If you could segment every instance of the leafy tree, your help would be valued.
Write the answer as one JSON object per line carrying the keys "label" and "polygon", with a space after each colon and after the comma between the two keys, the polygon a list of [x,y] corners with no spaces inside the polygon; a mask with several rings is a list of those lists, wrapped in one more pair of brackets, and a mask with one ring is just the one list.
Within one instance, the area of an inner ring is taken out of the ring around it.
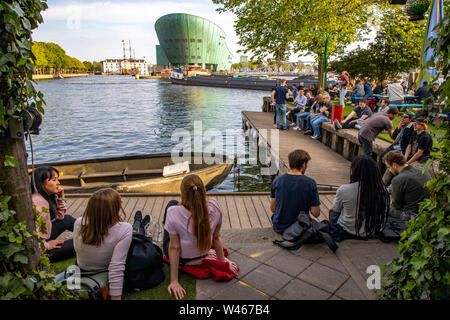
{"label": "leafy tree", "polygon": [[245,48],[245,52],[252,52],[254,58],[263,58],[271,54],[278,63],[289,58],[289,53],[313,53],[319,63],[319,85],[322,85],[322,63],[325,52],[325,44],[327,43],[327,54],[338,52],[354,41],[359,40],[366,34],[369,27],[369,22],[375,5],[385,4],[385,1],[369,0],[258,0],[213,0],[214,3],[222,5],[218,12],[229,11],[238,16],[234,26],[239,39],[239,44]]}
{"label": "leafy tree", "polygon": [[77,59],[73,57],[68,56],[64,50],[58,45],[54,43],[34,42],[33,44],[32,51],[36,58],[31,61],[36,67],[41,68],[49,68],[71,70],[86,70],[86,66]]}
{"label": "leafy tree", "polygon": [[100,72],[101,70],[101,63],[99,62],[94,61],[93,64],[93,68],[94,72]]}
{"label": "leafy tree", "polygon": [[87,71],[91,71],[92,72],[94,68],[92,63],[88,61],[83,61],[83,64],[85,68]]}
{"label": "leafy tree", "polygon": [[329,66],[336,71],[348,70],[351,76],[367,76],[370,78],[380,80],[394,78],[403,72],[407,72],[412,69],[418,68],[420,64],[421,45],[425,30],[425,23],[412,23],[402,9],[391,9],[384,10],[380,25],[380,29],[373,43],[369,44],[368,49],[356,49],[342,56],[340,60],[334,62]]}

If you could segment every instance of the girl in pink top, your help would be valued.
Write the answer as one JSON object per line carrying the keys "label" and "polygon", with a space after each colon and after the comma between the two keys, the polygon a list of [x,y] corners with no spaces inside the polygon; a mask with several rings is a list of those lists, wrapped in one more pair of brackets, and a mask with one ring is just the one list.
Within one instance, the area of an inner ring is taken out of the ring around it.
{"label": "girl in pink top", "polygon": [[73,231],[73,228],[75,219],[71,216],[65,214],[67,209],[66,202],[64,198],[64,191],[60,184],[58,179],[59,173],[57,169],[47,166],[43,166],[34,170],[31,180],[32,196],[32,201],[39,213],[44,219],[46,226],[46,230],[42,230],[37,226],[37,233],[43,239],[45,251],[49,256],[50,262],[54,262],[68,259],[75,256],[72,239],[66,240],[56,240],[57,237],[66,230]]}
{"label": "girl in pink top", "polygon": [[[231,270],[237,274],[238,270],[237,265],[225,258],[223,248],[220,232],[222,221],[222,210],[219,204],[214,200],[207,201],[206,196],[206,190],[202,181],[197,175],[187,175],[183,180],[181,184],[181,206],[174,200],[170,201],[167,206],[163,222],[165,231],[164,234],[163,246],[164,252],[170,261],[171,280],[168,288],[168,292],[175,295],[176,300],[184,297],[185,291],[178,281],[178,272],[179,264],[201,264],[204,257],[217,259],[221,261],[229,261]],[[215,249],[210,251],[211,247]]]}

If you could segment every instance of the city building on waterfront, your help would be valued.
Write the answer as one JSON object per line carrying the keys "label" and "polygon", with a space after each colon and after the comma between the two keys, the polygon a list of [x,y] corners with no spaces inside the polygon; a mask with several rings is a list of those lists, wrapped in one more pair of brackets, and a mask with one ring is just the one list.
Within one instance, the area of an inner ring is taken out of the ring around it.
{"label": "city building on waterfront", "polygon": [[149,75],[149,69],[148,65],[146,61],[142,59],[108,59],[101,61],[102,73],[113,74],[132,74]]}
{"label": "city building on waterfront", "polygon": [[197,65],[212,71],[230,70],[232,62],[232,55],[226,44],[226,35],[224,31],[214,23],[201,17],[188,14],[174,13],[160,17],[155,24],[155,28],[160,44],[156,46],[157,65],[164,66],[174,66]]}

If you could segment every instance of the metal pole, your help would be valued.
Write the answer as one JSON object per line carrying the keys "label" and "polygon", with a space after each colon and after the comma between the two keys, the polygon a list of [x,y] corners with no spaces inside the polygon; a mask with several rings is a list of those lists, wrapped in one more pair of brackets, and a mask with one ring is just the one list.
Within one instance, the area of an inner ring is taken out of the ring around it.
{"label": "metal pole", "polygon": [[326,84],[327,70],[327,64],[328,46],[328,38],[329,40],[328,31],[326,34],[325,43],[325,47],[323,61],[323,82],[322,93],[324,92]]}

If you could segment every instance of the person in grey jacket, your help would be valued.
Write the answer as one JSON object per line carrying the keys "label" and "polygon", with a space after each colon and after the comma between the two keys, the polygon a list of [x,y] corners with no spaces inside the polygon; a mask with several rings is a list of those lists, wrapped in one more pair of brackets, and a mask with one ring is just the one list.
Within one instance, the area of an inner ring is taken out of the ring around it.
{"label": "person in grey jacket", "polygon": [[399,150],[394,150],[387,153],[384,158],[384,161],[390,172],[395,176],[392,180],[392,205],[389,212],[389,215],[395,218],[404,220],[406,221],[417,215],[419,208],[419,203],[425,198],[429,196],[425,183],[432,179],[428,172],[422,173],[422,169],[407,164],[405,157]]}

